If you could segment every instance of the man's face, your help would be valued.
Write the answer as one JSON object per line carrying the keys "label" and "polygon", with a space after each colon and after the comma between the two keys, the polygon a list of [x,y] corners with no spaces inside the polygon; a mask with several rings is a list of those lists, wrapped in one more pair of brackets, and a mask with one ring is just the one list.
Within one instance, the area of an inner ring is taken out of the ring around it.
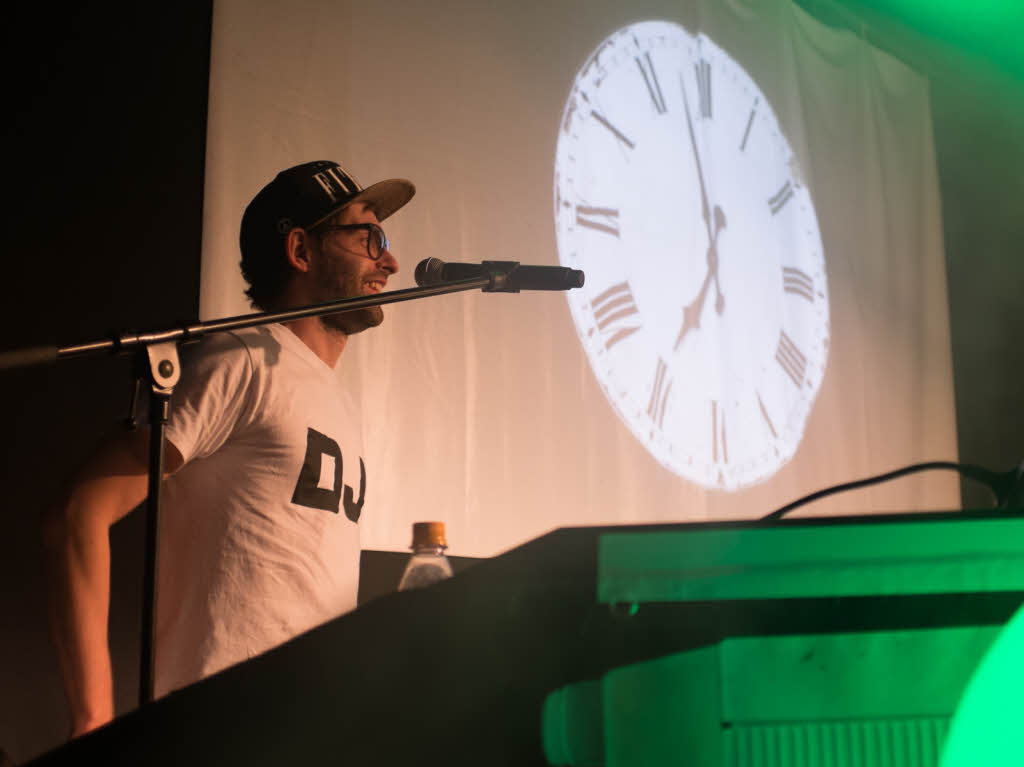
{"label": "man's face", "polygon": [[[343,298],[374,294],[383,291],[389,276],[398,270],[397,260],[386,249],[377,261],[369,259],[366,243],[368,233],[364,230],[328,232],[322,239],[322,245],[313,260],[311,270],[314,288],[314,301],[319,303]],[[337,330],[350,335],[378,325],[383,321],[383,310],[379,305],[349,312],[321,316],[321,320],[327,328]],[[363,203],[357,202],[342,210],[340,219],[333,222],[338,224],[379,223],[375,214]],[[310,246],[316,251],[315,237]]]}

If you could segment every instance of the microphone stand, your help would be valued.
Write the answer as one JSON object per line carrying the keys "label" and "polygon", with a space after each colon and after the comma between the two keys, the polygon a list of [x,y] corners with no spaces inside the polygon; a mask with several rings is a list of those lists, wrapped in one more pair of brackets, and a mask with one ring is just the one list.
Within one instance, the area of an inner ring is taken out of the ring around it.
{"label": "microphone stand", "polygon": [[[149,423],[150,427],[142,619],[141,633],[139,698],[142,705],[154,699],[154,637],[156,610],[156,582],[158,547],[158,529],[164,453],[164,433],[170,410],[170,398],[180,377],[179,344],[193,342],[209,334],[405,301],[480,288],[489,292],[500,292],[508,273],[495,268],[489,274],[469,279],[338,300],[270,313],[254,313],[140,334],[131,334],[63,347],[41,346],[0,353],[0,371],[104,353],[119,355],[134,353],[137,359],[137,392],[142,381],[148,381],[150,393]],[[134,427],[134,417],[129,417],[129,423]]]}

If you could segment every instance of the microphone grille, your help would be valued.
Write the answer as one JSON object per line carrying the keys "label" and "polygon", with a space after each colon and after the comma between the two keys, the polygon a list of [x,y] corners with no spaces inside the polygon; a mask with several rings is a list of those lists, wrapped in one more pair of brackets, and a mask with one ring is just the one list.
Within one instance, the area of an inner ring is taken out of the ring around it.
{"label": "microphone grille", "polygon": [[422,287],[431,286],[443,281],[442,271],[446,263],[440,259],[431,257],[420,261],[415,270],[414,276],[416,284]]}

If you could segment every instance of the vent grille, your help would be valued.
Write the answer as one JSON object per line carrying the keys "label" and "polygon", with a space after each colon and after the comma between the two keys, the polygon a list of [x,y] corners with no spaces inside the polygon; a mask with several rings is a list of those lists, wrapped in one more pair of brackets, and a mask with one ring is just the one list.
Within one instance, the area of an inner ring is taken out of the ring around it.
{"label": "vent grille", "polygon": [[724,730],[726,757],[725,764],[735,767],[937,767],[949,722],[948,716],[895,719],[840,721],[796,724],[735,725]]}

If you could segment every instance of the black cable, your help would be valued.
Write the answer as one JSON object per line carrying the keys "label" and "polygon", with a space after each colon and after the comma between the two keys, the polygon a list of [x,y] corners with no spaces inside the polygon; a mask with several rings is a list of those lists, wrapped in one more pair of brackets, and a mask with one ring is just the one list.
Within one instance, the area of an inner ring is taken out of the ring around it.
{"label": "black cable", "polygon": [[818,491],[794,501],[763,517],[762,521],[779,519],[792,510],[826,496],[866,486],[883,482],[916,472],[937,469],[953,470],[984,485],[992,492],[997,507],[1005,507],[1013,503],[1020,503],[1020,488],[1022,473],[1024,473],[1024,463],[1016,469],[1007,472],[997,473],[976,465],[939,461],[916,464],[879,475],[838,485]]}

